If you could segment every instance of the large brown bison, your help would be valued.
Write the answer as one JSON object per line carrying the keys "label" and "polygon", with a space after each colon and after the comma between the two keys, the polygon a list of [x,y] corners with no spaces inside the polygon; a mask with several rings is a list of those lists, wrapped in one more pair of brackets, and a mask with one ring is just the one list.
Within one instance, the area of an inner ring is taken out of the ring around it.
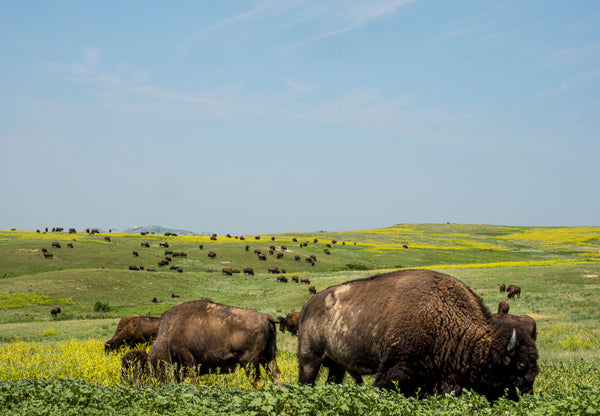
{"label": "large brown bison", "polygon": [[471,389],[491,400],[498,398],[507,390],[510,398],[517,399],[517,389],[523,393],[531,393],[534,380],[539,371],[537,363],[538,354],[534,340],[522,327],[493,319],[492,315],[479,296],[463,282],[452,276],[429,270],[402,270],[356,280],[328,288],[309,299],[301,310],[298,338],[299,385],[314,383],[322,363],[329,368],[329,381],[340,383],[346,370],[358,381],[361,374],[374,374],[374,386],[389,389],[399,388],[404,395],[423,397]]}
{"label": "large brown bison", "polygon": [[508,302],[504,300],[503,300],[499,302],[498,310],[497,314],[506,314],[509,312],[510,306]]}
{"label": "large brown bison", "polygon": [[156,338],[160,317],[133,315],[122,318],[119,322],[115,333],[111,339],[104,343],[106,351],[118,350],[123,345],[133,348],[138,344],[142,344],[151,342]]}
{"label": "large brown bison", "polygon": [[281,373],[276,362],[276,320],[269,315],[252,310],[219,304],[206,299],[185,302],[170,309],[162,314],[156,340],[148,353],[138,350],[125,354],[122,359],[122,370],[125,375],[130,370],[133,376],[139,378],[151,371],[162,381],[166,381],[170,365],[174,365],[174,369],[197,375],[205,374],[212,371],[231,372],[240,364],[249,375],[253,374],[255,386],[263,380],[260,369],[261,364],[275,385],[281,386]]}
{"label": "large brown bison", "polygon": [[286,329],[293,335],[297,336],[300,312],[289,312],[284,319],[284,317],[278,317],[280,324],[279,330],[284,333]]}

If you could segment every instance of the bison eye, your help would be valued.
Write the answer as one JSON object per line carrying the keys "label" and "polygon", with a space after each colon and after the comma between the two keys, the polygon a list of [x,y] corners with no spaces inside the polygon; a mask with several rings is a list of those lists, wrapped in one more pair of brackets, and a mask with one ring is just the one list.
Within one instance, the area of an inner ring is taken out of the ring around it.
{"label": "bison eye", "polygon": [[523,361],[519,361],[517,364],[517,368],[522,371],[522,370],[526,369],[527,365],[527,363]]}

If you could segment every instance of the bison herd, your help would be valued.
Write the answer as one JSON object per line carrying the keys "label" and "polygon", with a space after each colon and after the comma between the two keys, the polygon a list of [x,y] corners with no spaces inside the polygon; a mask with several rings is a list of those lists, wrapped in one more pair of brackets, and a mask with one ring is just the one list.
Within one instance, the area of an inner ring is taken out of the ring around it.
{"label": "bison herd", "polygon": [[147,353],[143,350],[131,350],[122,357],[122,375],[140,383],[147,375],[161,381],[181,381],[184,376],[198,376],[213,371],[230,372],[241,366],[257,385],[262,382],[261,366],[274,384],[281,386],[281,374],[276,361],[276,324],[281,332],[287,331],[298,338],[297,354],[299,369],[298,383],[314,385],[321,366],[328,370],[328,382],[341,383],[346,372],[361,384],[363,375],[373,375],[375,387],[399,391],[408,396],[425,397],[471,389],[493,401],[505,394],[517,401],[519,393],[531,393],[538,372],[535,321],[527,315],[510,315],[507,301],[500,302],[498,313],[491,313],[477,294],[461,280],[449,275],[429,270],[406,269],[372,276],[329,287],[310,298],[300,310],[275,319],[266,313],[215,303],[208,299],[184,302],[164,312],[160,318],[130,316],[122,319],[113,338],[105,343],[106,350],[154,341]]}

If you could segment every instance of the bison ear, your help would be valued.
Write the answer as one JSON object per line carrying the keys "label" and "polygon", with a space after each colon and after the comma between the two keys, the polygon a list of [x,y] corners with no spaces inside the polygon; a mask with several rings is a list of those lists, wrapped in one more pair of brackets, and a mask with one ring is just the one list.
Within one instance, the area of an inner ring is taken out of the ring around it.
{"label": "bison ear", "polygon": [[516,351],[517,341],[516,329],[514,328],[510,339],[507,346],[507,352],[509,357],[514,357]]}

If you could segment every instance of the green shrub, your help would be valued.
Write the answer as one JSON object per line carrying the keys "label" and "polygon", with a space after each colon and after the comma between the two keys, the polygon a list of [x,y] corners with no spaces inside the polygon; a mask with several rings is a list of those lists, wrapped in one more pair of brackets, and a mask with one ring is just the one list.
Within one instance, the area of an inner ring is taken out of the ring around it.
{"label": "green shrub", "polygon": [[111,309],[108,303],[104,303],[100,301],[98,301],[94,304],[93,311],[95,311],[101,313],[105,312],[109,312],[112,310]]}

